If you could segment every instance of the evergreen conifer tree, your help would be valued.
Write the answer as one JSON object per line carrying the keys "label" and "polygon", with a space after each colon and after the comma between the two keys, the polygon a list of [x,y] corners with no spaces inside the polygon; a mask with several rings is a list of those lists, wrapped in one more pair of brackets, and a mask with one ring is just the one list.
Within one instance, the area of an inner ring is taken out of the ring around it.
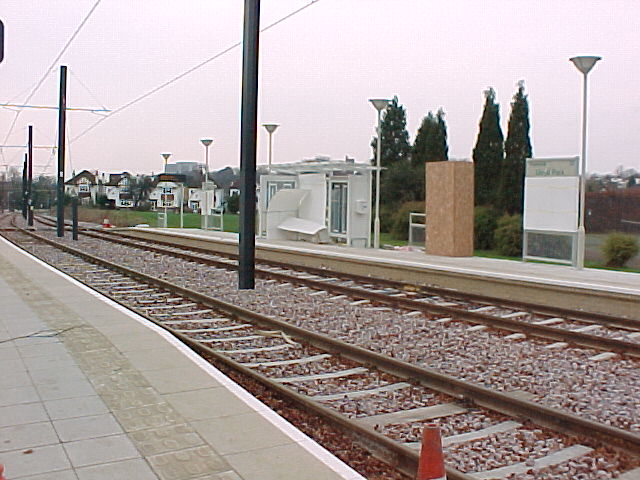
{"label": "evergreen conifer tree", "polygon": [[[388,167],[401,160],[410,158],[411,148],[409,142],[409,135],[406,128],[406,112],[404,107],[398,103],[398,97],[394,96],[388,107],[383,113],[381,124],[381,167]],[[373,149],[373,157],[375,163],[377,143],[377,136],[372,139],[371,145]]]}
{"label": "evergreen conifer tree", "polygon": [[436,140],[435,144],[438,150],[435,156],[439,161],[446,161],[449,159],[448,154],[448,148],[447,139],[448,137],[446,124],[444,118],[445,114],[442,108],[440,108],[437,113],[436,116],[438,126]]}
{"label": "evergreen conifer tree", "polygon": [[505,156],[502,171],[500,194],[500,208],[505,212],[511,214],[523,212],[523,197],[526,159],[532,157],[532,148],[529,133],[530,128],[529,115],[528,97],[524,92],[524,81],[519,81],[518,86],[518,91],[514,94],[508,126],[508,132],[505,144]]}
{"label": "evergreen conifer tree", "polygon": [[[396,95],[383,113],[381,121],[381,167],[385,168],[381,174],[381,186],[380,199],[382,205],[396,205],[419,194],[420,186],[415,180],[412,185],[405,184],[403,190],[398,190],[397,186],[401,178],[414,178],[416,173],[412,171],[410,163],[411,149],[409,142],[409,135],[406,129],[406,112],[404,107],[398,103],[398,99]],[[377,137],[374,137],[371,143],[373,150],[373,164],[375,165],[376,159]]]}
{"label": "evergreen conifer tree", "polygon": [[473,151],[473,156],[475,176],[475,205],[497,206],[498,197],[497,193],[500,186],[500,171],[502,167],[504,152],[504,140],[499,121],[499,106],[495,101],[495,91],[490,87],[485,93],[485,105],[479,127],[479,131],[476,144]]}
{"label": "evergreen conifer tree", "polygon": [[412,163],[416,165],[423,164],[428,161],[429,155],[428,148],[429,139],[434,136],[434,130],[437,125],[437,121],[431,111],[424,117],[415,138],[412,150]]}

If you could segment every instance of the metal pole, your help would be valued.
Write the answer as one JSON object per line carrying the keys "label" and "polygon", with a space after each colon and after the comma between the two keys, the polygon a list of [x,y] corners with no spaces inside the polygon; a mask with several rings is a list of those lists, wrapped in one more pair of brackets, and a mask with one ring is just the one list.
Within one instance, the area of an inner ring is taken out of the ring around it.
{"label": "metal pole", "polygon": [[380,219],[379,215],[380,211],[380,181],[381,165],[380,167],[381,159],[381,111],[379,108],[378,113],[377,137],[376,166],[377,171],[376,174],[376,213],[374,223],[374,248],[378,249],[380,245]]}
{"label": "metal pole", "polygon": [[184,228],[183,213],[183,203],[184,189],[184,185],[181,184],[180,191],[180,229]]}
{"label": "metal pole", "polygon": [[78,198],[73,196],[72,201],[72,239],[76,241],[78,240]]}
{"label": "metal pole", "polygon": [[238,281],[239,289],[253,289],[255,285],[255,250],[256,164],[257,110],[258,82],[259,28],[260,0],[245,0],[244,18],[243,51],[242,101],[241,118],[241,155],[240,164],[241,168],[240,179],[241,190],[240,195],[240,223],[239,246]]}
{"label": "metal pole", "polygon": [[579,214],[577,256],[576,268],[580,270],[584,268],[584,263],[586,240],[585,220],[586,176],[586,148],[587,126],[587,73],[583,73],[583,101],[582,124],[582,141],[581,164],[580,187]]}
{"label": "metal pole", "polygon": [[33,226],[33,200],[32,196],[33,168],[33,128],[30,124],[28,127],[28,158],[27,181],[27,226]]}
{"label": "metal pole", "polygon": [[[204,230],[206,231],[208,228],[208,218],[210,209],[208,199],[208,192],[206,189],[204,192]],[[209,162],[209,145],[205,145],[205,182],[208,182],[209,166],[208,168]]]}
{"label": "metal pole", "polygon": [[22,204],[21,202],[22,210],[22,215],[25,220],[27,219],[27,180],[28,158],[28,153],[25,154],[23,165],[22,186]]}
{"label": "metal pole", "polygon": [[268,172],[271,173],[272,157],[272,139],[273,131],[269,131],[269,148],[268,167]]}
{"label": "metal pole", "polygon": [[164,214],[164,228],[168,228],[168,220],[167,201],[167,195],[165,194],[163,194]]}
{"label": "metal pole", "polygon": [[60,66],[60,82],[59,105],[58,128],[58,147],[57,200],[57,237],[64,237],[64,180],[65,158],[65,151],[66,147],[65,143],[66,123],[66,96],[67,66]]}
{"label": "metal pole", "polygon": [[209,149],[209,145],[205,145],[205,181],[208,181],[209,167],[209,155],[208,151]]}

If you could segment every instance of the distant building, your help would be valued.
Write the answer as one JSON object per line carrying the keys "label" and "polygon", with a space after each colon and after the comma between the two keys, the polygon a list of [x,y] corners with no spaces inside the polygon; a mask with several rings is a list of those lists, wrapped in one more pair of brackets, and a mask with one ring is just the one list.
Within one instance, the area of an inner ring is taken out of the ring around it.
{"label": "distant building", "polygon": [[195,172],[199,174],[204,171],[204,165],[200,163],[196,162],[186,161],[181,162],[171,163],[166,164],[165,173],[176,174],[188,176]]}
{"label": "distant building", "polygon": [[167,173],[157,174],[155,187],[149,195],[149,199],[157,210],[164,209],[179,209],[185,197],[185,189],[187,189],[186,176],[177,174]]}
{"label": "distant building", "polygon": [[101,192],[101,185],[98,179],[97,174],[88,170],[84,170],[76,175],[75,175],[64,183],[65,189],[65,194],[78,197],[83,204],[95,203]]}
{"label": "distant building", "polygon": [[132,175],[127,172],[116,174],[109,174],[109,179],[105,184],[105,194],[108,200],[112,203],[115,208],[130,208],[134,206],[134,201],[131,187],[132,181]]}

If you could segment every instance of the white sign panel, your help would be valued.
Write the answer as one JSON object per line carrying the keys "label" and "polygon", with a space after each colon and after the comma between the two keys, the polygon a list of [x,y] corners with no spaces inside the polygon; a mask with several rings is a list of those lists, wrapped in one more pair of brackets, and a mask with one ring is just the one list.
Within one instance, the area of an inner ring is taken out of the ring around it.
{"label": "white sign panel", "polygon": [[525,177],[525,196],[523,225],[525,230],[535,230],[569,232],[575,232],[577,228],[579,195],[579,177]]}
{"label": "white sign panel", "polygon": [[526,163],[526,177],[542,177],[575,176],[579,175],[578,165],[579,157],[573,157],[569,158],[555,158],[533,159],[528,159]]}

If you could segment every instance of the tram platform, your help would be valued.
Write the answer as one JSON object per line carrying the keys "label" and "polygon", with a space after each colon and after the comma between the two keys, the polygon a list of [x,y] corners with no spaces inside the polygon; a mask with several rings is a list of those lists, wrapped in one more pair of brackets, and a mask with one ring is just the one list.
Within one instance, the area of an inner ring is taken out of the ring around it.
{"label": "tram platform", "polygon": [[[640,274],[627,272],[588,268],[577,270],[571,266],[476,257],[444,257],[429,255],[416,249],[412,251],[348,247],[337,244],[317,244],[305,242],[277,241],[258,238],[256,244],[256,258],[285,262],[290,261],[305,265],[356,274],[376,276],[404,282],[415,282],[464,292],[551,305],[640,319]],[[176,228],[134,228],[127,229],[127,233],[151,235],[158,239],[169,236],[178,243],[182,239],[199,242],[206,247],[207,242],[215,242],[218,248],[237,254],[238,235],[234,233]]]}
{"label": "tram platform", "polygon": [[5,465],[7,480],[99,480],[103,479],[176,480],[363,479],[357,473],[161,329],[0,239],[0,399],[0,463]]}

